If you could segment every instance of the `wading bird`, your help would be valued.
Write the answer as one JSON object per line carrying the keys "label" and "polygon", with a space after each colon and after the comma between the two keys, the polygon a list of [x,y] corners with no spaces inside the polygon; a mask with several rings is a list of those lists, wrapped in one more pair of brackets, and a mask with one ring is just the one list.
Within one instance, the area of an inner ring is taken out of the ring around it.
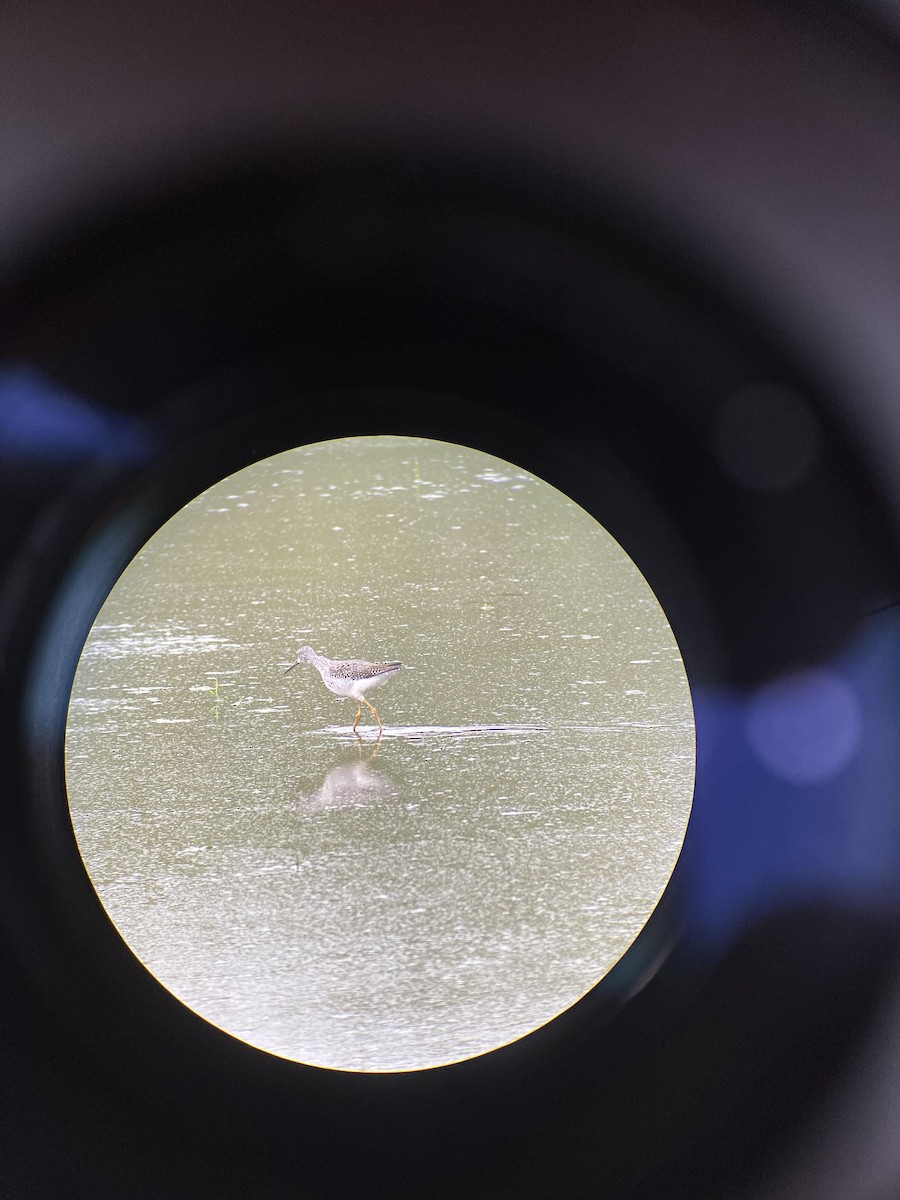
{"label": "wading bird", "polygon": [[365,693],[383,684],[394,674],[404,668],[401,662],[373,663],[361,660],[333,660],[318,654],[310,646],[303,646],[297,652],[296,661],[287,668],[286,673],[298,665],[309,663],[315,667],[327,688],[338,696],[354,699],[358,704],[358,711],[352,728],[355,735],[361,717],[363,703],[371,710],[379,726],[379,737],[384,730],[376,709],[365,697]]}

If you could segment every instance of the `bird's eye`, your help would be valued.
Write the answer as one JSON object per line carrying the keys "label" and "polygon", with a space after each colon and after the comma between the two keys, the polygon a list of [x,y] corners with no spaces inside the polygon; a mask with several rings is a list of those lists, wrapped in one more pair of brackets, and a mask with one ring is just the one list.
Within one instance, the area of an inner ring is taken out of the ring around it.
{"label": "bird's eye", "polygon": [[[528,469],[467,446],[396,434],[347,438],[285,450],[227,476],[182,507],[146,544],[118,579],[88,635],[72,688],[66,739],[67,786],[78,845],[98,896],[130,948],[170,991],[207,1020],[265,1051],[306,1063],[359,1071],[411,1070],[468,1058],[520,1038],[573,1005],[620,964],[665,892],[684,838],[695,776],[691,696],[674,633],[647,580],[618,542],[586,510]],[[290,657],[317,670],[284,673]]]}

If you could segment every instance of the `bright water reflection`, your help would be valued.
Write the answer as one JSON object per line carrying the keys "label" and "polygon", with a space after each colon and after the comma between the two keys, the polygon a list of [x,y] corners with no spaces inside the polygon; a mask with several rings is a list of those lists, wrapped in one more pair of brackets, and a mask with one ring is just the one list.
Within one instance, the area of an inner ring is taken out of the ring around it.
{"label": "bright water reflection", "polygon": [[[410,1069],[465,1057],[521,1036],[574,1002],[621,957],[656,904],[679,852],[690,805],[694,765],[693,721],[687,684],[674,638],[651,591],[623,552],[593,520],[540,480],[475,451],[414,438],[354,438],[300,449],[257,464],[207,491],[164,527],[128,568],[99,615],[76,674],[67,735],[67,779],[76,835],[94,885],[130,947],[166,986],[207,1019],[259,1047],[308,1062],[365,1070]],[[326,655],[402,660],[410,666],[377,693],[386,736],[351,737],[355,703],[331,696],[311,667],[282,674],[306,641]]]}

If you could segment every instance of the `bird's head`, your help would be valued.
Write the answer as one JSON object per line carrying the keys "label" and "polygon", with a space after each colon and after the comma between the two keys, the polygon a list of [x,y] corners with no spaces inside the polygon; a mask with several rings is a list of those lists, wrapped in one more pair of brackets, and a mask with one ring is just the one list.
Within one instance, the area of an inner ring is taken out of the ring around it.
{"label": "bird's head", "polygon": [[295,662],[288,667],[285,672],[286,673],[298,665],[313,661],[317,656],[315,651],[310,646],[304,646],[298,649]]}

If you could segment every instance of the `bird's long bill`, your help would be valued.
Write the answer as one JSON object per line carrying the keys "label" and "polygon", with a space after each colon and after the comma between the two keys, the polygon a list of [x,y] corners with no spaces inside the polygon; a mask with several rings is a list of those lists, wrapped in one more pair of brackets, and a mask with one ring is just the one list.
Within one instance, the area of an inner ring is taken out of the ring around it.
{"label": "bird's long bill", "polygon": [[295,662],[288,667],[284,673],[287,673],[299,664],[298,662]]}

